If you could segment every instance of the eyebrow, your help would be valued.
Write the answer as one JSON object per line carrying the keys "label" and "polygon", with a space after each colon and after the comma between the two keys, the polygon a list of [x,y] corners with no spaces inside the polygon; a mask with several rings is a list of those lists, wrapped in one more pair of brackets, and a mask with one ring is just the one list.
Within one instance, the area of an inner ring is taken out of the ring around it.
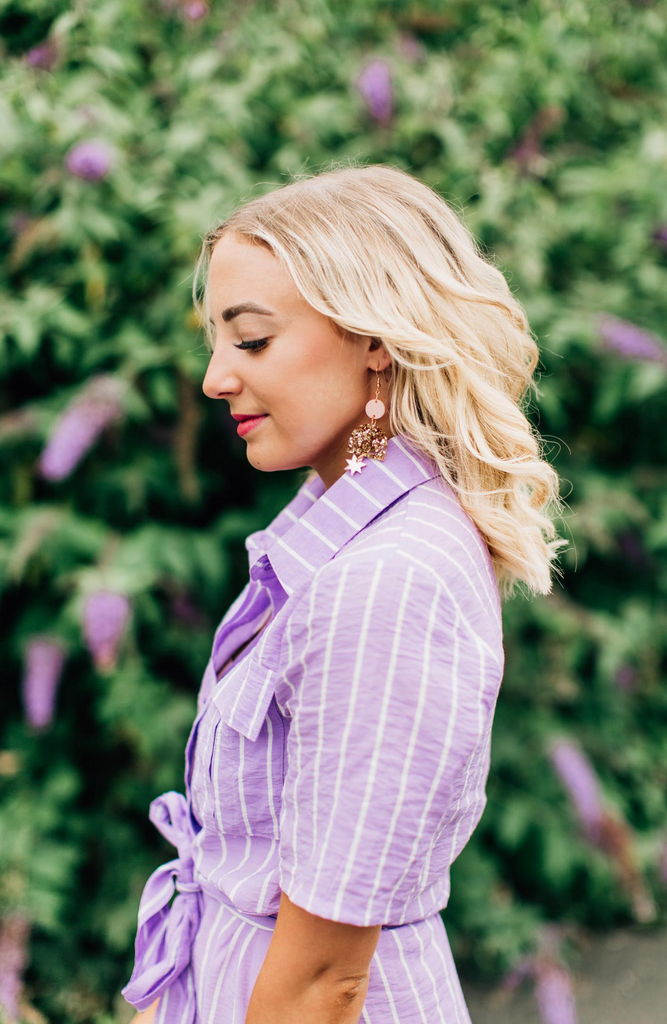
{"label": "eyebrow", "polygon": [[253,302],[244,302],[234,306],[230,306],[222,311],[222,320],[226,323],[245,312],[268,316],[276,316],[274,312],[263,307]]}

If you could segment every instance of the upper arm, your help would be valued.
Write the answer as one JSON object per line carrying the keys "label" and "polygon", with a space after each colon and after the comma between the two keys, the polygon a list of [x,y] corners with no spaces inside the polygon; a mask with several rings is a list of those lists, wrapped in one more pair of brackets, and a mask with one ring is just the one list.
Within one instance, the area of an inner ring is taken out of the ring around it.
{"label": "upper arm", "polygon": [[335,922],[361,926],[401,923],[401,912],[444,873],[468,839],[483,809],[489,730],[498,667],[466,599],[465,581],[446,578],[427,565],[394,552],[385,557],[336,559],[319,572],[297,610],[291,634],[293,656],[286,674],[294,693],[289,702],[291,721],[287,742],[288,762],[283,788],[280,826],[279,885],[304,910]]}
{"label": "upper arm", "polygon": [[382,930],[380,925],[361,927],[329,920],[310,913],[292,902],[283,891],[271,945],[271,957],[288,964],[290,974],[294,975],[295,971],[303,971],[303,981],[313,980],[326,973],[336,982],[353,984],[366,976]]}

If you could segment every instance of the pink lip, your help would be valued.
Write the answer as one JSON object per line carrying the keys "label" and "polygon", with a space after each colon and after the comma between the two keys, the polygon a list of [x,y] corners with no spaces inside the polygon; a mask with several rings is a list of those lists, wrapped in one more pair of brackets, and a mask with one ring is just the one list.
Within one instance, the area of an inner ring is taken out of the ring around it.
{"label": "pink lip", "polygon": [[258,424],[268,417],[266,413],[265,415],[249,418],[238,423],[237,430],[237,434],[240,436],[244,436]]}

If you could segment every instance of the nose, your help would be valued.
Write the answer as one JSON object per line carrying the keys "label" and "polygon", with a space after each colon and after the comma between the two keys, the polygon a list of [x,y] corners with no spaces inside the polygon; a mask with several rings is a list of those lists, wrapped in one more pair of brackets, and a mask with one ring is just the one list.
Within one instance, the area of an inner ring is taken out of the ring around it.
{"label": "nose", "polygon": [[242,384],[237,374],[233,372],[229,366],[225,367],[220,356],[216,357],[215,351],[210,359],[202,385],[202,389],[205,395],[212,399],[228,398],[229,396],[239,394],[242,388]]}

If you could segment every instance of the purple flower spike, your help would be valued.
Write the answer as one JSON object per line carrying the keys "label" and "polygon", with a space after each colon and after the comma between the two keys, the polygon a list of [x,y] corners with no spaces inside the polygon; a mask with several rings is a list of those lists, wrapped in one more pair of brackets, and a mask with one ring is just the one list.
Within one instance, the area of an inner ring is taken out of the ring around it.
{"label": "purple flower spike", "polygon": [[47,39],[44,42],[33,47],[25,53],[25,60],[28,65],[45,70],[51,70],[57,61],[59,54],[57,45],[53,39]]}
{"label": "purple flower spike", "polygon": [[621,665],[616,673],[615,678],[616,686],[623,691],[631,691],[635,689],[638,681],[636,670],[631,664],[626,663]]}
{"label": "purple flower spike", "polygon": [[659,225],[654,231],[652,237],[658,244],[667,249],[667,224]]}
{"label": "purple flower spike", "polygon": [[626,358],[667,363],[667,348],[659,337],[629,322],[608,314],[603,314],[598,321],[598,331],[604,348],[618,353]]}
{"label": "purple flower spike", "polygon": [[173,595],[171,599],[171,613],[177,620],[185,625],[195,628],[205,627],[206,622],[205,617],[190,596],[183,592],[178,592]]}
{"label": "purple flower spike", "polygon": [[112,671],[116,665],[118,645],[130,612],[130,602],[126,596],[109,590],[100,590],[88,597],[83,610],[83,628],[86,641],[96,666],[102,672]]}
{"label": "purple flower spike", "polygon": [[83,456],[93,445],[104,428],[119,419],[122,411],[120,381],[110,375],[101,374],[92,378],[61,416],[40,458],[39,471],[44,478],[53,481],[58,481],[68,476]]}
{"label": "purple flower spike", "polygon": [[660,879],[667,886],[667,837],[666,835],[662,842],[662,846],[659,857],[659,867]]}
{"label": "purple flower spike", "polygon": [[538,966],[534,993],[540,1018],[543,1024],[577,1024],[578,1019],[575,1001],[568,972],[563,966],[548,962]]}
{"label": "purple flower spike", "polygon": [[416,62],[424,58],[427,52],[426,48],[422,42],[415,36],[408,32],[403,32],[399,38],[399,50],[403,57],[409,61]]}
{"label": "purple flower spike", "polygon": [[531,956],[526,956],[519,961],[502,979],[501,986],[505,991],[513,991],[526,978],[534,974],[534,958]]}
{"label": "purple flower spike", "polygon": [[48,727],[53,719],[56,696],[65,658],[65,650],[58,641],[45,637],[34,637],[27,646],[25,657],[25,668],[22,686],[22,694],[25,716],[31,727],[41,729]]}
{"label": "purple flower spike", "polygon": [[13,236],[16,236],[20,234],[29,227],[32,222],[30,215],[25,211],[21,210],[12,214],[9,220],[9,225],[10,231]]}
{"label": "purple flower spike", "polygon": [[96,181],[105,177],[111,168],[112,160],[111,150],[103,140],[89,140],[78,143],[70,149],[66,157],[65,164],[70,173],[85,180]]}
{"label": "purple flower spike", "polygon": [[28,920],[20,914],[16,913],[0,921],[0,1006],[10,1021],[18,1021],[21,1016],[20,998],[23,974],[27,959],[27,944],[30,926]]}
{"label": "purple flower spike", "polygon": [[357,79],[357,86],[369,112],[379,123],[386,125],[390,122],[393,109],[393,90],[390,66],[383,60],[374,60],[366,65]]}
{"label": "purple flower spike", "polygon": [[209,11],[208,5],[202,0],[192,0],[192,2],[186,3],[183,9],[183,13],[186,18],[191,21],[195,21],[203,19],[208,15]]}
{"label": "purple flower spike", "polygon": [[570,740],[560,740],[553,745],[550,753],[552,764],[567,789],[576,811],[586,837],[593,842],[599,842],[604,813],[598,781],[593,769],[581,749]]}

